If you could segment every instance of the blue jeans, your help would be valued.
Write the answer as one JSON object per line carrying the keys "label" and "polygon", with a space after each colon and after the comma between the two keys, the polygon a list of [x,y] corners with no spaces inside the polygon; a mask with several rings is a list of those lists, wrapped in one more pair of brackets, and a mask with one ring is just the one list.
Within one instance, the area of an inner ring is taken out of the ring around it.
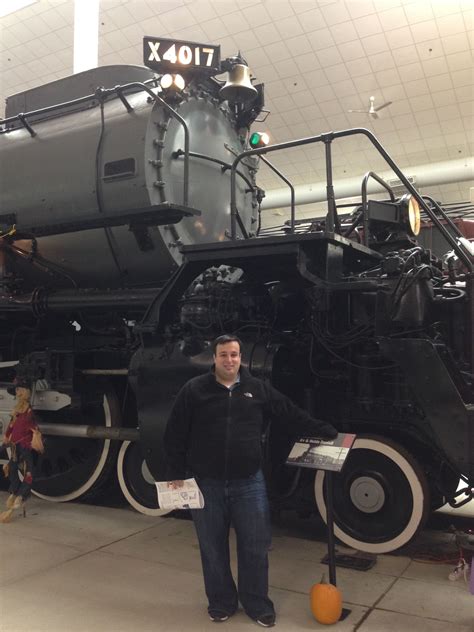
{"label": "blue jeans", "polygon": [[[247,614],[254,619],[264,615],[274,613],[273,603],[268,597],[268,551],[271,541],[269,506],[263,473],[260,471],[247,478],[229,480],[199,479],[197,481],[205,500],[205,508],[191,511],[199,542],[206,593],[209,603],[209,611],[218,610],[231,615],[237,610],[239,599]],[[235,530],[237,541],[238,573],[238,590],[231,573],[229,547],[229,531],[231,523]]]}

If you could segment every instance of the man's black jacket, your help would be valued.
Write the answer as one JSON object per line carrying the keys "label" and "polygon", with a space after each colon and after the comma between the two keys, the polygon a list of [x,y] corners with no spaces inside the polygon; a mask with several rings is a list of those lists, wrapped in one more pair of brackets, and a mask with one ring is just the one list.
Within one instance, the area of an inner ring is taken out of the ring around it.
{"label": "man's black jacket", "polygon": [[332,425],[314,419],[306,412],[295,405],[291,400],[268,384],[252,376],[246,368],[240,367],[240,382],[230,390],[216,380],[213,372],[190,379],[179,392],[170,415],[164,438],[164,444],[167,457],[167,480],[182,480],[189,473],[194,476],[224,480],[247,477],[255,473],[262,466],[262,434],[269,420],[284,422],[295,437],[303,435],[333,438],[338,434]]}

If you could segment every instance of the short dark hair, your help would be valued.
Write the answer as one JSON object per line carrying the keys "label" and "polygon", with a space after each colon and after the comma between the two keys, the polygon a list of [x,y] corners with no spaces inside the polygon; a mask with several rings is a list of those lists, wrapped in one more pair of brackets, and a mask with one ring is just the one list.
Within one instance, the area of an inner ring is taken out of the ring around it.
{"label": "short dark hair", "polygon": [[242,342],[237,336],[230,334],[225,334],[218,337],[213,341],[212,346],[213,355],[215,355],[216,351],[218,345],[226,344],[232,342],[237,342],[239,345],[239,350],[241,353],[242,346]]}

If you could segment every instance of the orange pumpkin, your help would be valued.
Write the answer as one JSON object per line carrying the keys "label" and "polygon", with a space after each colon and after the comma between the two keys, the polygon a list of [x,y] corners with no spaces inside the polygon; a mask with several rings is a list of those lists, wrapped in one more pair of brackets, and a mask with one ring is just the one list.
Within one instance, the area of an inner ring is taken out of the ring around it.
{"label": "orange pumpkin", "polygon": [[339,621],[342,611],[342,596],[338,588],[330,583],[326,583],[323,575],[321,582],[312,586],[310,593],[310,599],[312,614],[319,623],[324,624],[332,624]]}

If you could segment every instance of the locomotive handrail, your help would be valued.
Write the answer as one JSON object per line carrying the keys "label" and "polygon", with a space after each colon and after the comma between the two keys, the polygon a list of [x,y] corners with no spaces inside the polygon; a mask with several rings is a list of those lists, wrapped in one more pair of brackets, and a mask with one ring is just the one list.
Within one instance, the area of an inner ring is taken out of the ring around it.
{"label": "locomotive handrail", "polygon": [[[324,142],[327,148],[334,139],[361,134],[365,135],[379,152],[407,189],[417,201],[468,269],[472,274],[473,268],[472,257],[465,247],[449,232],[423,198],[393,160],[375,136],[368,130],[364,128],[353,128],[290,141],[243,151],[235,159],[232,165],[231,176],[231,224],[230,235],[231,239],[236,240],[237,218],[236,191],[236,181],[235,172],[240,161],[249,156],[257,156],[275,151],[306,145],[318,142]],[[333,173],[328,162],[330,155],[326,150],[327,182],[328,198],[331,193],[332,182],[327,177]],[[335,211],[334,206],[329,206],[327,219],[334,227],[334,217],[329,216]]]}
{"label": "locomotive handrail", "polygon": [[[389,193],[391,201],[394,202],[395,198],[393,191],[387,183],[379,176],[371,171],[364,176],[361,189],[362,203],[362,209],[357,213],[349,228],[342,234],[346,237],[349,237],[359,223],[361,216],[364,234],[364,245],[368,246],[368,236],[369,232],[368,225],[368,214],[367,191],[367,186],[369,178],[372,177],[380,183]],[[340,206],[349,206],[347,204]]]}
{"label": "locomotive handrail", "polygon": [[[38,115],[52,112],[74,105],[78,105],[97,98],[96,93],[72,100],[37,109],[26,113],[19,113],[5,119],[0,119],[0,125],[3,126],[14,122],[18,120],[24,125],[24,121],[25,117],[33,117]],[[0,133],[7,133],[13,130],[10,129],[0,129]]]}
{"label": "locomotive handrail", "polygon": [[379,176],[371,171],[364,176],[361,189],[362,203],[362,213],[364,236],[364,245],[368,246],[369,244],[368,210],[367,191],[368,179],[373,178],[387,190],[390,196],[391,201],[394,202],[395,198],[393,191],[387,183]]}
{"label": "locomotive handrail", "polygon": [[133,111],[134,108],[130,104],[127,100],[125,96],[123,95],[123,91],[121,87],[116,87],[115,89],[117,94],[121,101],[122,102],[129,113]]}
{"label": "locomotive handrail", "polygon": [[[7,125],[17,120],[23,123],[23,118],[27,116],[30,117],[59,110],[74,105],[79,105],[98,98],[96,91],[95,93],[83,96],[76,99],[55,104],[27,112],[28,113],[19,113],[4,119],[0,119],[0,126]],[[120,98],[119,92],[121,88],[131,84],[124,84],[124,86],[119,85],[111,89],[101,89],[105,92],[116,92]],[[140,86],[156,82],[156,79],[151,79],[139,84]],[[10,129],[0,129],[0,133],[7,133],[13,131]]]}
{"label": "locomotive handrail", "polygon": [[430,196],[424,195],[422,197],[430,202],[441,215],[442,217],[452,229],[457,236],[458,237],[462,237],[464,236],[456,225],[446,213],[442,207]]}
{"label": "locomotive handrail", "polygon": [[263,156],[260,156],[260,159],[266,164],[289,186],[291,199],[290,206],[290,233],[294,233],[295,227],[295,189],[291,182],[267,159]]}
{"label": "locomotive handrail", "polygon": [[[153,92],[151,88],[144,83],[140,82],[129,82],[131,83],[119,85],[109,89],[102,88],[98,88],[94,94],[88,95],[80,98],[31,111],[27,113],[21,113],[0,121],[0,125],[4,126],[17,120],[27,129],[32,136],[36,135],[31,125],[26,119],[26,117],[33,117],[38,115],[56,111],[63,108],[81,104],[94,99],[100,100],[109,95],[115,94],[119,97],[129,113],[133,110],[126,100],[123,96],[123,92],[132,88],[137,88],[146,92],[157,102],[165,108],[167,112],[181,124],[184,130],[184,171],[183,194],[183,205],[188,206],[189,174],[189,129],[184,119],[168,104],[163,99]],[[12,130],[4,129],[0,132],[6,133]]]}
{"label": "locomotive handrail", "polygon": [[22,113],[18,113],[18,118],[26,129],[30,133],[31,137],[35,137],[36,133],[32,127],[27,120],[26,115]]}
{"label": "locomotive handrail", "polygon": [[[196,152],[189,151],[189,156],[198,158],[219,164],[222,168],[222,172],[224,172],[231,169],[231,164],[217,158]],[[251,189],[254,189],[255,187],[252,182],[248,179],[242,171],[237,171],[237,173]],[[184,150],[180,148],[171,153],[173,158],[178,158],[184,154]]]}
{"label": "locomotive handrail", "polygon": [[184,180],[183,185],[183,205],[188,206],[189,174],[189,156],[190,138],[189,129],[184,118],[179,115],[169,104],[156,94],[155,94],[151,88],[140,82],[131,82],[131,83],[116,87],[112,90],[120,89],[122,91],[131,87],[140,87],[150,95],[155,101],[163,106],[170,115],[174,118],[182,125],[184,132],[184,172],[183,176]]}
{"label": "locomotive handrail", "polygon": [[328,211],[326,216],[325,233],[332,232],[337,232],[341,235],[341,229],[338,216],[333,183],[332,170],[332,152],[331,145],[333,138],[331,134],[323,134],[321,139],[325,146],[326,170],[326,186],[328,207]]}
{"label": "locomotive handrail", "polygon": [[[266,164],[286,183],[287,183],[290,189],[291,201],[291,228],[290,232],[294,232],[295,218],[295,191],[294,187],[291,183],[272,163],[262,156],[260,156],[261,160]],[[189,152],[189,157],[195,157],[214,162],[222,166],[222,170],[225,171],[232,168],[231,164],[219,159],[196,152]],[[237,175],[239,175],[250,188],[252,191],[255,187],[241,171],[236,170]],[[173,152],[173,157],[178,158],[185,153],[181,148]]]}

